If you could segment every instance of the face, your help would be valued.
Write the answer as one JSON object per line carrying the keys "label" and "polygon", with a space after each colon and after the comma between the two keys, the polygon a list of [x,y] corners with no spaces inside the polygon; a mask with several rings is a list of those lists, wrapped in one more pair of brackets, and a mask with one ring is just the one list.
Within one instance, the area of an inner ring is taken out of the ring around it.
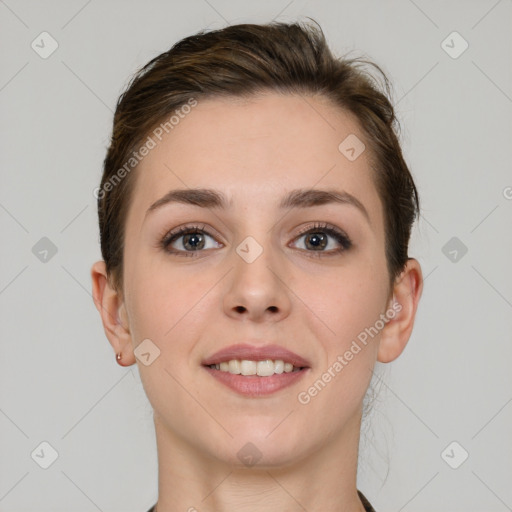
{"label": "face", "polygon": [[[365,329],[374,329],[389,308],[390,288],[386,264],[383,209],[369,167],[368,148],[355,161],[337,148],[350,135],[365,139],[355,119],[334,107],[326,99],[269,93],[250,99],[213,99],[200,101],[138,165],[133,198],[127,215],[124,255],[124,312],[134,349],[147,338],[161,353],[148,367],[137,360],[144,387],[155,412],[155,421],[178,443],[218,460],[240,465],[237,452],[250,441],[262,455],[261,462],[270,466],[301,460],[358,429],[362,400],[369,384],[378,348],[380,332],[363,341]],[[244,393],[225,384],[202,364],[215,352],[235,344],[248,344],[257,348],[275,344],[302,357],[308,364],[299,376],[235,377],[252,381]],[[222,207],[213,202],[191,204],[186,201],[159,201],[173,190],[211,189],[227,202]],[[276,378],[287,383],[286,387],[259,395],[253,392],[253,380]],[[329,191],[339,194],[341,201],[307,200],[309,192]],[[284,208],[279,204],[288,198],[293,200]],[[175,233],[181,228],[190,228],[188,233]]]}

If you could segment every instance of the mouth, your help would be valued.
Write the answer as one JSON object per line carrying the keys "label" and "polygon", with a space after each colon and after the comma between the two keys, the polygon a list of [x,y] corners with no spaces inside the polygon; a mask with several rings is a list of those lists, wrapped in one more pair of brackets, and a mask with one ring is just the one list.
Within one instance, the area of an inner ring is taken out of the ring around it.
{"label": "mouth", "polygon": [[240,394],[251,397],[265,396],[278,391],[293,384],[303,377],[310,369],[309,361],[296,354],[276,345],[268,345],[264,347],[257,347],[245,344],[241,344],[228,347],[214,354],[203,361],[202,366],[219,382]]}

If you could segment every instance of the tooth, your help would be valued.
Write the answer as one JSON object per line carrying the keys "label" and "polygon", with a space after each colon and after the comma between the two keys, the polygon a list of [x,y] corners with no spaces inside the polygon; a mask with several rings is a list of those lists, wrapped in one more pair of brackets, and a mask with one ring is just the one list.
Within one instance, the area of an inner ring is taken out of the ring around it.
{"label": "tooth", "polygon": [[238,360],[231,360],[228,362],[229,368],[229,372],[233,374],[240,374],[241,372],[240,365],[240,361]]}
{"label": "tooth", "polygon": [[257,366],[257,375],[260,376],[270,376],[274,374],[274,364],[272,360],[264,360],[262,361],[258,361]]}
{"label": "tooth", "polygon": [[234,359],[232,360],[226,361],[210,365],[210,367],[215,369],[233,374],[240,374],[249,376],[256,375],[263,377],[270,376],[275,374],[288,373],[295,371],[299,371],[300,367],[294,367],[292,363],[286,363],[282,360],[273,360],[269,359],[261,361],[245,360],[240,360]]}
{"label": "tooth", "polygon": [[240,363],[240,370],[242,375],[256,375],[256,363],[255,361],[245,360],[241,360]]}
{"label": "tooth", "polygon": [[276,360],[274,363],[274,371],[276,374],[280,374],[283,373],[284,369],[284,361],[282,360]]}

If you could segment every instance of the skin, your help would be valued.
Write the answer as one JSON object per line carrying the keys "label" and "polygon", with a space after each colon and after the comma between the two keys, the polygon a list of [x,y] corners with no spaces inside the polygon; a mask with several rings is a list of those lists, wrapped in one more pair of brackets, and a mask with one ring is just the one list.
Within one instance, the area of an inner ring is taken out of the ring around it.
{"label": "skin", "polygon": [[[121,353],[124,367],[137,363],[146,394],[153,407],[159,460],[159,487],[158,512],[194,510],[207,511],[364,511],[356,491],[357,460],[363,399],[376,361],[391,362],[399,356],[410,338],[423,284],[420,264],[412,258],[391,287],[385,259],[384,213],[368,161],[368,149],[351,162],[337,148],[350,133],[365,141],[356,119],[332,105],[326,98],[267,93],[249,99],[204,99],[146,156],[135,171],[136,187],[126,221],[123,292],[116,292],[110,283],[102,260],[92,266],[93,297],[114,352]],[[309,374],[293,385],[264,398],[247,398],[218,383],[200,364],[203,359],[224,347],[250,339],[258,346],[276,342],[311,361]],[[314,383],[351,345],[352,341],[391,307],[394,299],[402,309],[308,404],[300,404],[296,396]],[[285,194],[295,188],[333,188],[351,193],[367,208],[369,220],[353,205],[336,203],[279,211],[277,205]],[[234,202],[227,210],[172,203],[145,215],[150,205],[174,188],[215,188]],[[164,233],[186,224],[206,224],[205,248],[195,252],[180,237],[171,248],[196,254],[192,258],[170,254],[158,245]],[[340,245],[328,232],[329,245],[317,252],[298,231],[319,222],[331,223],[346,232],[354,244],[347,251],[333,254]],[[160,356],[147,367],[134,356],[134,349],[147,337],[160,349]],[[235,250],[248,235],[254,238],[264,251],[254,262],[248,264]],[[242,464],[236,453],[250,441],[263,456],[251,467]]]}

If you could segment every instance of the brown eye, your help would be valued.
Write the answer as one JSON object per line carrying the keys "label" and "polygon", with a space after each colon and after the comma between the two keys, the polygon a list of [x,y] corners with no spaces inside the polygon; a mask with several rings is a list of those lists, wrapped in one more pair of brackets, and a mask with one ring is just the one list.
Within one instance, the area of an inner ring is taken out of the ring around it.
{"label": "brown eye", "polygon": [[[304,238],[304,244],[306,252],[316,252],[328,255],[337,254],[349,249],[352,245],[352,243],[347,235],[337,228],[324,224],[320,224],[308,229],[299,236],[297,239]],[[328,250],[324,250],[330,246],[335,246]],[[330,242],[330,239],[334,239],[335,242]],[[336,248],[336,243],[338,244],[338,248]]]}
{"label": "brown eye", "polygon": [[[212,244],[208,247],[206,247],[208,239],[214,240],[213,236],[204,230],[204,226],[185,226],[166,235],[161,243],[163,249],[172,254],[187,256],[194,256],[194,252],[201,252],[204,248],[208,249],[218,247],[218,245]],[[176,244],[175,246],[171,248],[172,244]]]}
{"label": "brown eye", "polygon": [[183,247],[187,250],[191,247],[191,250],[196,250],[203,249],[205,245],[205,236],[201,233],[195,232],[193,233],[188,233],[184,234],[179,237],[183,239],[181,243]]}
{"label": "brown eye", "polygon": [[328,244],[328,237],[325,233],[317,232],[313,232],[305,235],[305,244],[307,248],[313,248],[314,250],[321,249],[325,248]]}

